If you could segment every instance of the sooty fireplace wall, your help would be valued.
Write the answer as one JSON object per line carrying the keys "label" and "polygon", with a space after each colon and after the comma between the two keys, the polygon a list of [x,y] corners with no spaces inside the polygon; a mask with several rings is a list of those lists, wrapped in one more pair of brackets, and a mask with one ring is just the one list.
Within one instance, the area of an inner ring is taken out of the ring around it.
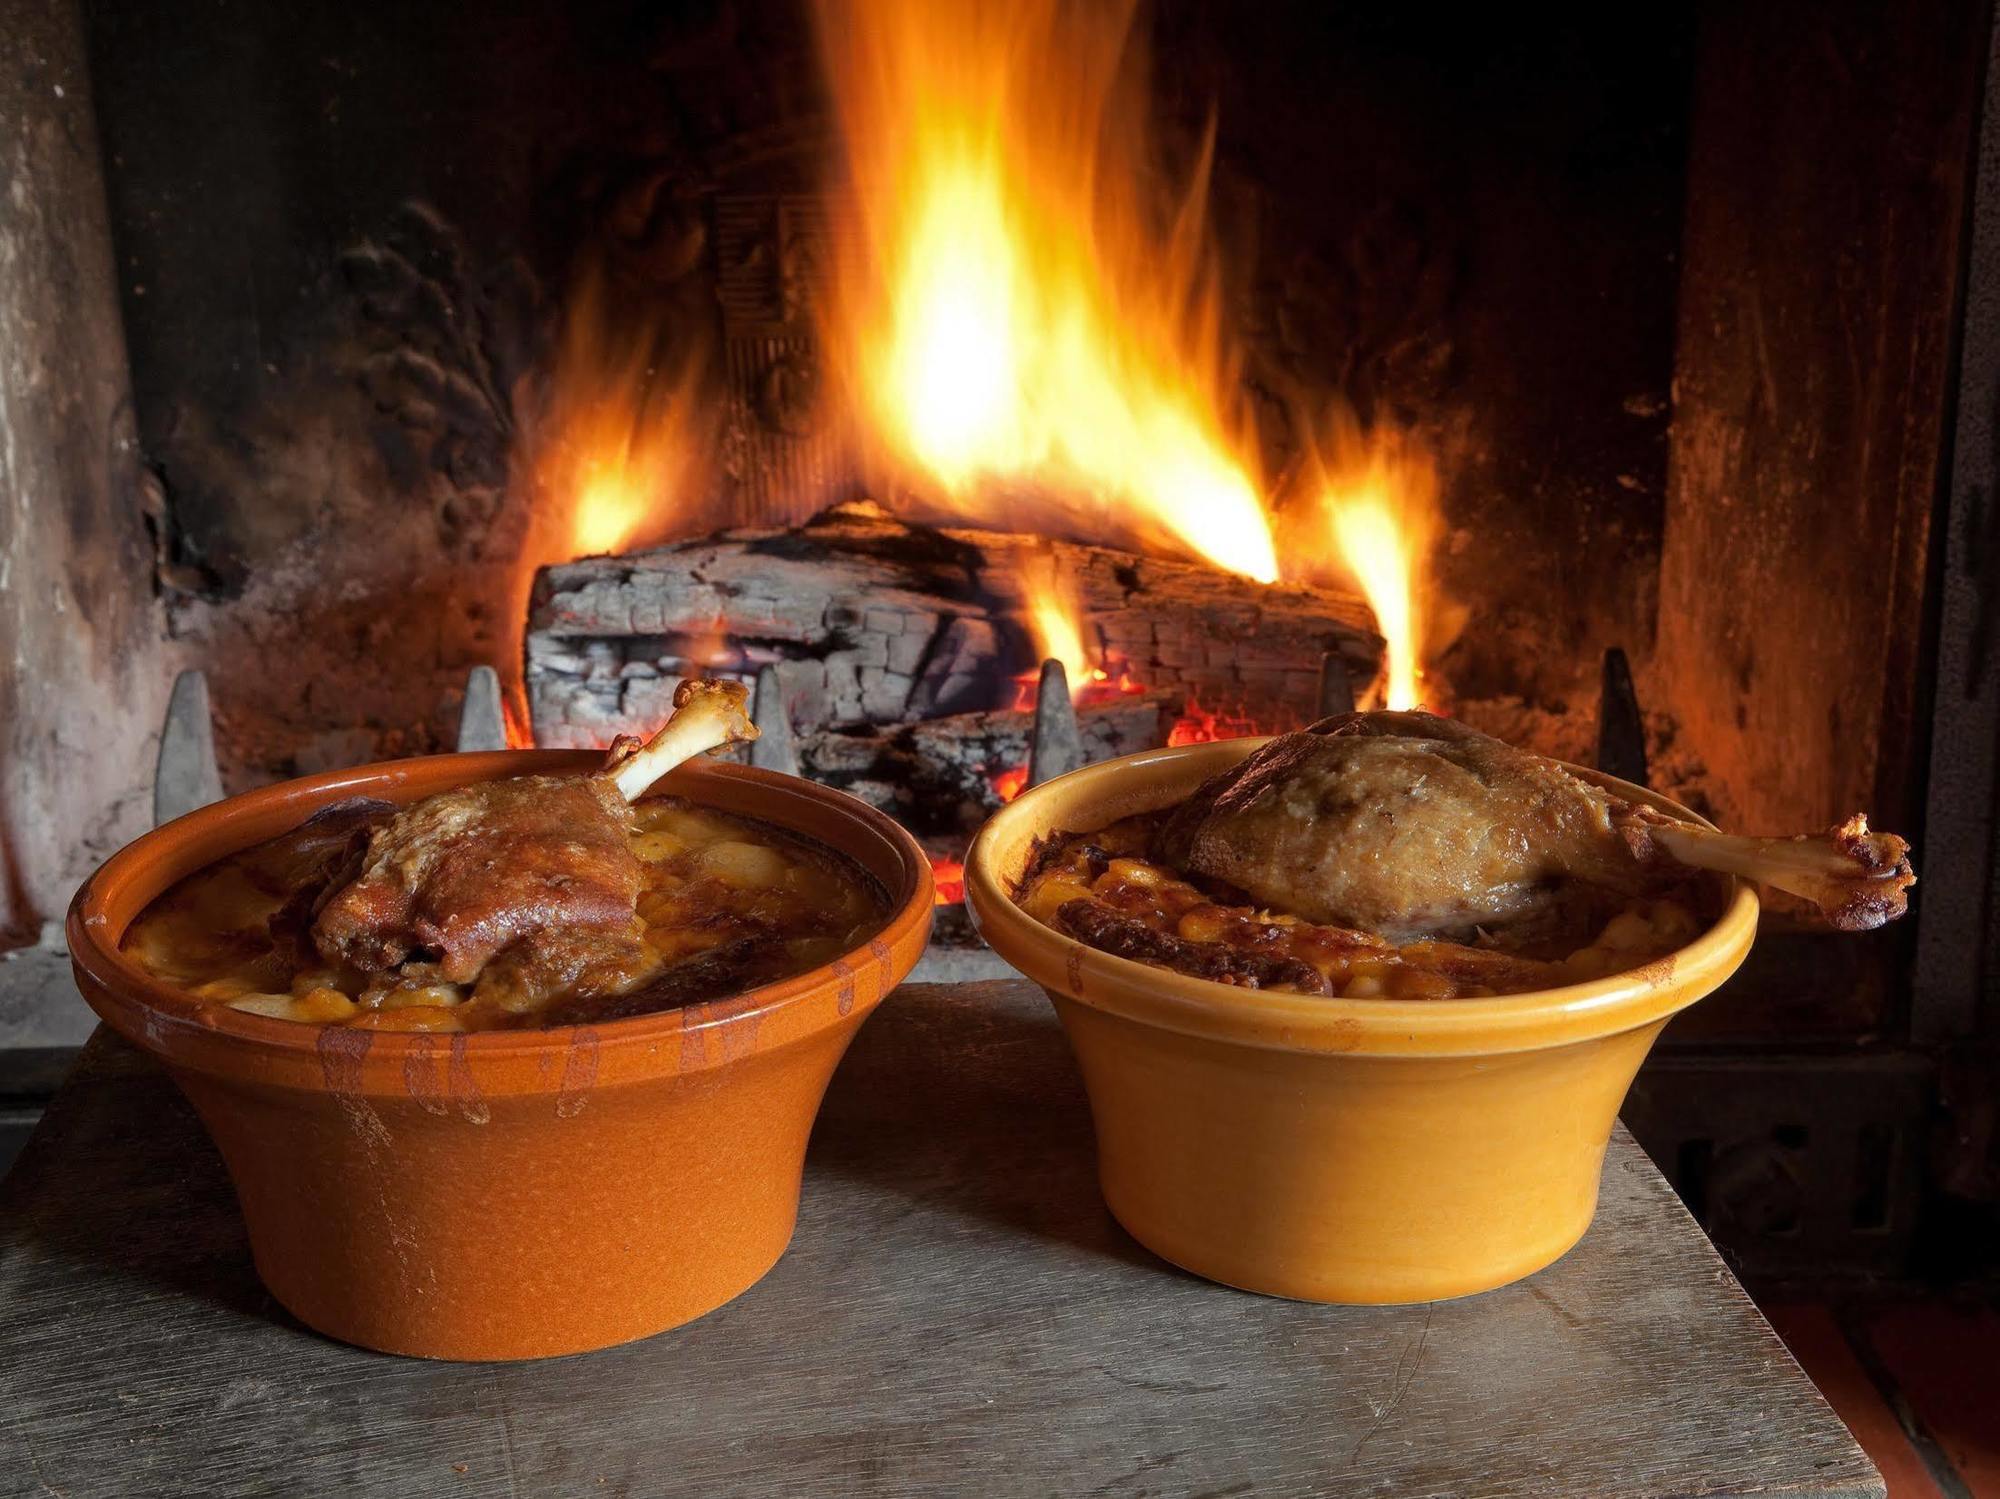
{"label": "sooty fireplace wall", "polygon": [[[1303,391],[1420,431],[1442,468],[1436,591],[1454,617],[1430,662],[1438,689],[1484,728],[1588,759],[1603,649],[1632,655],[1657,781],[1740,825],[1807,826],[1859,806],[1919,834],[1933,690],[1955,692],[1940,762],[1985,805],[1993,788],[1951,750],[1991,688],[1934,681],[1928,662],[1940,614],[1978,662],[1979,614],[1939,571],[1967,211],[1990,15],[1982,4],[1685,6],[1637,20],[1593,14],[1453,18],[1291,3],[1225,8],[1164,0],[1144,12],[1165,157],[1184,168],[1212,108],[1219,129],[1213,213],[1230,273],[1230,323],[1276,467],[1298,443],[1281,397]],[[7,81],[42,147],[7,167],[42,202],[83,206],[10,242],[61,246],[40,285],[74,286],[82,337],[50,364],[92,438],[62,464],[65,518],[8,533],[9,555],[125,579],[97,598],[77,694],[49,694],[49,657],[16,656],[7,826],[61,778],[59,749],[131,710],[85,801],[129,805],[159,686],[178,661],[209,669],[229,782],[446,745],[467,665],[518,663],[534,565],[568,559],[518,462],[562,362],[563,319],[592,287],[657,364],[706,346],[715,385],[698,468],[661,535],[694,536],[720,524],[789,523],[866,491],[825,424],[812,312],[843,229],[828,175],[828,101],[808,19],[791,3],[267,6],[43,3],[14,40]],[[1833,1132],[1876,1124],[1877,1174],[1915,1170],[1931,1062],[1898,1046],[1976,1032],[1993,1014],[1954,978],[1942,1010],[1912,992],[1907,935],[1844,949],[1781,933],[1760,946],[1766,966],[1681,1025],[1683,1079],[1636,1096],[1688,1148],[1679,1176],[1741,1220],[1783,1222],[1786,1185],[1823,1159],[1759,1114],[1702,1133],[1673,1112],[1724,1068],[1831,1046],[1857,1110]],[[50,914],[89,851],[10,835],[10,925]],[[1983,889],[1991,825],[1975,818],[1958,866]],[[1953,928],[1977,954],[1990,918],[1979,905]],[[44,628],[10,596],[17,640]]]}

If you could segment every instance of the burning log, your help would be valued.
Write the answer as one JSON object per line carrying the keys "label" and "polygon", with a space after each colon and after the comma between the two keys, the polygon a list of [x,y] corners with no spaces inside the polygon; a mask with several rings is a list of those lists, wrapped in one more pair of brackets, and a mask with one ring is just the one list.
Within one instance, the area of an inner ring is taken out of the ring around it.
{"label": "burning log", "polygon": [[1352,593],[1321,587],[1258,584],[1205,565],[1026,535],[911,525],[867,503],[835,507],[794,530],[740,529],[627,556],[591,558],[542,570],[529,612],[526,676],[537,741],[546,745],[600,745],[660,721],[679,677],[703,668],[749,676],[770,665],[795,731],[804,739],[827,731],[1002,709],[1012,700],[1015,677],[1040,661],[1026,628],[1026,578],[1051,575],[1076,604],[1086,645],[1097,662],[1122,668],[1131,682],[1221,711],[1254,704],[1269,727],[1284,727],[1313,717],[1324,652],[1338,653],[1352,682],[1376,680],[1382,652],[1366,605]]}
{"label": "burning log", "polygon": [[[1011,708],[946,716],[908,724],[850,730],[826,730],[800,741],[801,762],[815,779],[846,789],[904,820],[968,831],[1026,784],[1036,716],[1032,710]],[[1181,706],[1168,694],[1126,695],[1077,707],[1075,716],[1083,763],[1153,748],[1162,743]]]}

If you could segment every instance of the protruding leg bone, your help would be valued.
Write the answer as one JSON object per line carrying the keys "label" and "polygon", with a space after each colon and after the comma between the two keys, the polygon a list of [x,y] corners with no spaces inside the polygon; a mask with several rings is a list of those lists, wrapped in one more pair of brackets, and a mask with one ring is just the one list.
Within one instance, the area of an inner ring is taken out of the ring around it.
{"label": "protruding leg bone", "polygon": [[756,739],[758,732],[745,713],[748,691],[741,682],[689,678],[681,683],[674,696],[674,712],[648,743],[635,747],[629,742],[612,749],[602,773],[609,775],[623,799],[632,803],[666,773],[695,755],[726,744]]}
{"label": "protruding leg bone", "polygon": [[1847,931],[1871,930],[1901,916],[1907,907],[1907,888],[1915,882],[1906,841],[1892,834],[1870,832],[1865,816],[1857,814],[1824,834],[1788,838],[1735,836],[1667,821],[1649,822],[1645,834],[1661,850],[1685,865],[1736,875],[1795,895],[1814,903],[1835,927]]}

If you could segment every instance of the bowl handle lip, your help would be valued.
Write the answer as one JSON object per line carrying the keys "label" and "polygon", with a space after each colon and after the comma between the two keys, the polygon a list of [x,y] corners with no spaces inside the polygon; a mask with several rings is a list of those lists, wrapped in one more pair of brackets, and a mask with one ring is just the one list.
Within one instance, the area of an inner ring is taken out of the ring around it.
{"label": "bowl handle lip", "polygon": [[[1269,742],[1261,737],[1151,750],[1087,766],[1025,792],[989,819],[974,840],[966,859],[966,904],[977,931],[1006,961],[1047,990],[1089,1007],[1206,1039],[1287,1051],[1399,1057],[1475,1056],[1535,1050],[1609,1037],[1670,1016],[1713,991],[1739,967],[1755,938],[1760,903],[1752,885],[1731,878],[1722,916],[1687,946],[1628,972],[1559,988],[1485,998],[1427,1001],[1327,998],[1251,991],[1182,975],[1093,949],[1031,917],[1011,897],[1018,855],[1077,799],[1132,771],[1185,764],[1186,772],[1147,807],[1138,799],[1118,805],[1118,816],[1170,805],[1206,776]],[[1705,820],[1661,795],[1584,768],[1564,765],[1574,774],[1615,793],[1708,826]]]}
{"label": "bowl handle lip", "polygon": [[[518,774],[581,768],[602,760],[595,750],[506,750],[418,757],[327,772],[263,787],[193,811],[136,839],[112,855],[81,884],[69,906],[64,929],[80,992],[102,1019],[143,1048],[215,1073],[194,1059],[219,1050],[255,1053],[289,1073],[305,1066],[318,1075],[328,1032],[367,1037],[365,1067],[385,1084],[381,1092],[400,1092],[404,1065],[446,1047],[469,1060],[589,1049],[651,1052],[671,1046],[693,1072],[748,1052],[766,1021],[819,993],[840,997],[827,1005],[826,1025],[872,1008],[905,976],[923,950],[935,913],[931,865],[913,836],[877,809],[838,789],[734,762],[703,759],[669,776],[716,777],[763,786],[792,802],[832,808],[868,829],[896,854],[900,878],[889,892],[890,914],[875,935],[824,967],[721,999],[592,1025],[442,1034],[366,1030],[303,1024],[203,1004],[143,970],[123,953],[105,906],[118,882],[135,878],[169,844],[198,836],[205,855],[150,889],[135,904],[134,913],[180,877],[248,844],[207,850],[221,831],[249,816],[304,802],[295,822],[343,794],[395,790],[415,781],[429,790]],[[870,991],[864,1004],[844,997]]]}

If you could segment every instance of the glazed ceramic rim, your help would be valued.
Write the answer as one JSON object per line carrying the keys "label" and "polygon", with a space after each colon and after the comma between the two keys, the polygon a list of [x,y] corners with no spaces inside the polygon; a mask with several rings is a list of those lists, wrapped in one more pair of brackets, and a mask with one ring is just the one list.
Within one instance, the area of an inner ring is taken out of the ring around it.
{"label": "glazed ceramic rim", "polygon": [[[681,766],[649,788],[700,800],[703,781],[718,781],[755,799],[747,814],[812,838],[797,813],[806,804],[833,811],[881,841],[896,857],[897,879],[885,880],[891,913],[872,938],[820,967],[713,1001],[585,1025],[446,1033],[362,1029],[283,1020],[202,1001],[145,970],[119,950],[125,928],[144,906],[181,878],[291,827],[346,796],[372,795],[404,805],[439,790],[516,775],[582,770],[602,763],[602,753],[589,750],[505,750],[389,760],[280,782],[203,807],[147,833],[111,856],[78,890],[67,915],[65,937],[86,999],[105,1021],[148,1049],[207,1073],[234,1073],[221,1054],[254,1055],[276,1066],[274,1080],[310,1087],[344,1056],[367,1072],[366,1091],[402,1092],[406,1066],[426,1064],[442,1050],[468,1065],[524,1055],[567,1060],[527,1087],[482,1086],[487,1092],[561,1092],[575,1083],[568,1060],[587,1054],[593,1075],[602,1062],[624,1062],[605,1083],[706,1070],[816,1034],[834,1020],[805,1014],[802,1002],[831,990],[840,993],[838,1016],[850,1014],[865,979],[873,991],[861,1008],[873,1008],[905,975],[887,971],[913,937],[920,954],[933,918],[934,886],[929,861],[908,831],[857,797],[798,777],[706,757]],[[124,918],[114,921],[106,906],[123,894]],[[656,1055],[670,1047],[674,1058],[662,1065]]]}
{"label": "glazed ceramic rim", "polygon": [[[1166,748],[1095,763],[1027,791],[990,819],[975,838],[966,860],[966,901],[980,935],[1010,964],[1052,993],[1131,1020],[1208,1038],[1283,1050],[1397,1057],[1470,1056],[1534,1050],[1616,1034],[1664,1018],[1711,992],[1739,967],[1755,936],[1759,904],[1754,888],[1731,877],[1723,915],[1690,944],[1636,969],[1588,982],[1495,997],[1427,1001],[1332,998],[1253,991],[1171,972],[1096,950],[1039,921],[1018,906],[1010,896],[1036,836],[1058,830],[1087,830],[1182,801],[1200,781],[1269,742],[1267,736]],[[1569,766],[1572,773],[1636,802],[1709,827],[1706,821],[1664,797],[1596,772]]]}

